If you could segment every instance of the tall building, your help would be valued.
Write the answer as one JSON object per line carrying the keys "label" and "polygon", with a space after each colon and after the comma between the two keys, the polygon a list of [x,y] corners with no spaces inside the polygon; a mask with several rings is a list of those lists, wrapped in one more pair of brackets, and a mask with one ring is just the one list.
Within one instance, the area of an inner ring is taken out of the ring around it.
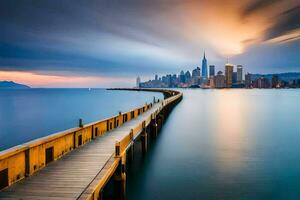
{"label": "tall building", "polygon": [[193,85],[197,85],[201,84],[200,79],[201,81],[201,71],[199,67],[198,67],[192,71],[192,83]]}
{"label": "tall building", "polygon": [[181,71],[179,77],[180,84],[181,83],[185,83],[186,79],[185,81],[185,75],[184,71]]}
{"label": "tall building", "polygon": [[215,66],[214,65],[210,65],[209,68],[209,77],[211,77],[215,76]]}
{"label": "tall building", "polygon": [[243,79],[243,66],[241,65],[237,65],[237,83],[242,83]]}
{"label": "tall building", "polygon": [[225,86],[225,77],[222,72],[223,71],[219,71],[215,77],[214,78],[214,84],[215,88],[224,88]]}
{"label": "tall building", "polygon": [[237,82],[237,72],[233,72],[232,75],[232,84],[236,84]]}
{"label": "tall building", "polygon": [[199,77],[201,76],[200,69],[198,66],[197,68],[195,68],[192,72],[192,78]]}
{"label": "tall building", "polygon": [[234,66],[230,64],[226,64],[225,67],[225,79],[226,87],[232,87],[233,75],[233,70]]}
{"label": "tall building", "polygon": [[186,82],[188,82],[191,78],[192,77],[190,72],[188,70],[185,74]]}
{"label": "tall building", "polygon": [[208,71],[207,66],[207,61],[205,55],[205,51],[204,54],[202,61],[202,77],[205,81],[207,79],[208,75],[207,69]]}
{"label": "tall building", "polygon": [[159,80],[158,79],[158,75],[155,75],[155,81]]}
{"label": "tall building", "polygon": [[247,88],[251,88],[252,86],[251,74],[250,73],[246,73],[248,74],[245,74],[245,87]]}
{"label": "tall building", "polygon": [[141,80],[142,79],[138,76],[136,80],[136,87],[139,88],[140,86]]}
{"label": "tall building", "polygon": [[208,84],[207,85],[211,88],[215,88],[215,84],[214,77],[216,76],[210,76],[208,79]]}

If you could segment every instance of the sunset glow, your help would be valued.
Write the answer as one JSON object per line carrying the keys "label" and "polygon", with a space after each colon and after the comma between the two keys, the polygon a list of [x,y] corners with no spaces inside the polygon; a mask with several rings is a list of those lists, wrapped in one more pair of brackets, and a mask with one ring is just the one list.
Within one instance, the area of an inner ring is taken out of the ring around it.
{"label": "sunset glow", "polygon": [[63,76],[51,75],[37,74],[29,72],[5,71],[0,71],[0,80],[14,81],[19,83],[26,84],[27,84],[32,87],[99,87],[103,86],[114,85],[117,83],[122,82],[127,82],[131,80],[129,79],[121,78],[99,77],[95,77],[73,76]]}

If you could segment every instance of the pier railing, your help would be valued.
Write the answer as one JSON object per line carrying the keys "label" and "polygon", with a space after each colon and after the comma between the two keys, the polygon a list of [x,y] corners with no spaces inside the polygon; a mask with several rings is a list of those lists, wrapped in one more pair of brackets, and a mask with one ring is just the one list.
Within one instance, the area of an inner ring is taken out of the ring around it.
{"label": "pier railing", "polygon": [[[0,190],[24,178],[33,174],[46,166],[52,161],[59,159],[66,154],[92,140],[120,126],[124,123],[133,119],[145,112],[152,107],[154,103],[161,103],[161,108],[178,98],[178,95],[183,95],[180,93],[172,90],[150,89],[129,89],[132,90],[138,90],[158,92],[163,92],[165,99],[156,101],[123,113],[101,120],[84,125],[80,123],[78,127],[46,136],[11,148],[0,152],[0,171],[1,179]],[[141,132],[145,126],[142,124],[132,129],[128,135],[116,144],[116,157],[118,152],[120,155],[124,153],[126,149],[137,133]],[[149,124],[152,119],[150,116],[144,123]]]}

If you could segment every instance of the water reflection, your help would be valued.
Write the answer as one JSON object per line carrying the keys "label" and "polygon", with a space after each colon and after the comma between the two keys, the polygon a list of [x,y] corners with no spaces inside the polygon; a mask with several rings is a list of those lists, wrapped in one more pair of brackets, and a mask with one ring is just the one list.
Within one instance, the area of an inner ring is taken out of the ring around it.
{"label": "water reflection", "polygon": [[223,91],[221,92],[217,92],[212,101],[213,101],[215,117],[214,132],[214,137],[216,149],[217,156],[217,164],[218,168],[223,174],[230,173],[236,173],[244,167],[245,163],[243,161],[245,158],[247,149],[251,147],[250,141],[246,132],[247,127],[247,123],[249,123],[248,113],[249,106],[248,106],[247,98],[241,93],[229,91]]}
{"label": "water reflection", "polygon": [[299,148],[300,130],[299,118],[300,114],[300,90],[183,90],[184,94],[183,100],[172,112],[159,136],[142,165],[138,165],[128,172],[128,199],[158,200],[171,199],[239,200],[292,199],[299,199],[300,195],[300,152]]}

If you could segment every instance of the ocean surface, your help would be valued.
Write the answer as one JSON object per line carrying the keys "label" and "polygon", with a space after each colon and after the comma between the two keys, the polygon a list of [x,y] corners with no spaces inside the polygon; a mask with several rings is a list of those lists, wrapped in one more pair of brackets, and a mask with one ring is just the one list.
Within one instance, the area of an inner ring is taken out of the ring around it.
{"label": "ocean surface", "polygon": [[152,102],[154,97],[162,99],[163,97],[162,93],[127,91],[111,91],[103,89],[94,89],[90,90],[86,89],[27,89],[23,90],[0,90],[0,151],[37,138],[78,126],[78,120],[82,117],[84,123],[95,121],[116,115],[120,111],[124,112],[136,107]]}
{"label": "ocean surface", "polygon": [[261,90],[257,89],[249,90],[238,89],[210,90],[188,89],[183,91],[184,95],[183,100],[172,111],[157,139],[151,143],[148,153],[143,159],[140,153],[136,153],[134,162],[128,165],[127,182],[127,199],[134,200],[200,199],[209,200],[300,200],[300,90],[293,89],[281,90]]}

